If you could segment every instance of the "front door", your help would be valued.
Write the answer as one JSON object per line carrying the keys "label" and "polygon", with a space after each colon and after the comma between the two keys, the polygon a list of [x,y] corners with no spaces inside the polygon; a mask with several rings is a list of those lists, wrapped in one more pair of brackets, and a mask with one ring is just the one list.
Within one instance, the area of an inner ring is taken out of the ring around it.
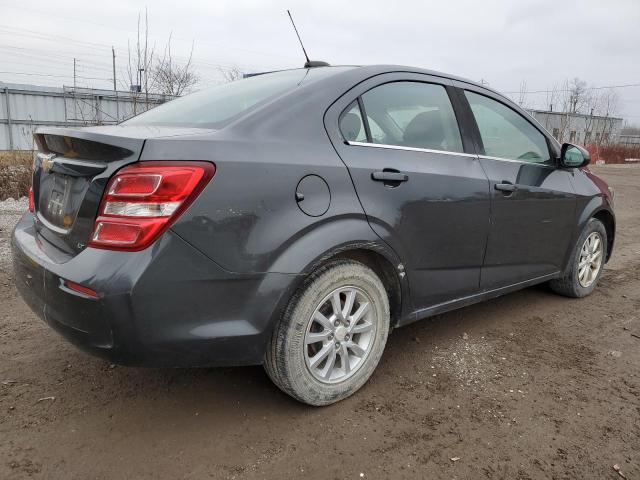
{"label": "front door", "polygon": [[575,222],[576,200],[570,177],[572,172],[557,167],[555,156],[551,153],[547,138],[530,120],[506,104],[478,91],[465,90],[464,94],[477,125],[481,150],[480,161],[490,181],[491,201],[491,227],[482,274],[482,287],[486,290],[513,284],[557,272],[561,269],[570,243]]}
{"label": "front door", "polygon": [[367,81],[335,107],[340,113],[337,117],[341,138],[333,143],[348,168],[371,228],[401,256],[407,273],[414,308],[421,309],[477,292],[479,288],[480,272],[489,228],[489,194],[488,181],[477,157],[463,140],[449,95],[441,79],[415,74],[390,74]]}

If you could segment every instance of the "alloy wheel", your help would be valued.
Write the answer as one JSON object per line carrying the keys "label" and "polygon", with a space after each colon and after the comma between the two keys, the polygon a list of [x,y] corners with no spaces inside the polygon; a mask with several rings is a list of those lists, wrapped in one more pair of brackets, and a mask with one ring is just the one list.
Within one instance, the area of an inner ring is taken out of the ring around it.
{"label": "alloy wheel", "polygon": [[309,320],[304,339],[304,356],[307,367],[314,378],[324,383],[335,383],[343,381],[350,377],[363,365],[373,346],[378,321],[370,297],[361,289],[351,286],[336,288],[320,302]]}
{"label": "alloy wheel", "polygon": [[581,286],[585,288],[591,286],[596,279],[601,269],[604,249],[601,235],[597,232],[592,232],[585,241],[581,249],[578,265],[578,279]]}

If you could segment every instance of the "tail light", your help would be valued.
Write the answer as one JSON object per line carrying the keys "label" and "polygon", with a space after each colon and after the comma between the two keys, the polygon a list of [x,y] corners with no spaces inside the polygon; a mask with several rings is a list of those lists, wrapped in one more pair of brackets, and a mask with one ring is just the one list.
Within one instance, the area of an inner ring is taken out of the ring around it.
{"label": "tail light", "polygon": [[215,173],[215,165],[207,162],[181,162],[160,161],[156,162],[141,162],[123,168],[111,179],[106,187],[90,241],[89,246],[98,248],[133,251],[144,249],[159,237],[195,199]]}
{"label": "tail light", "polygon": [[28,196],[28,204],[29,212],[34,213],[35,211],[35,205],[33,188],[32,185],[29,189]]}

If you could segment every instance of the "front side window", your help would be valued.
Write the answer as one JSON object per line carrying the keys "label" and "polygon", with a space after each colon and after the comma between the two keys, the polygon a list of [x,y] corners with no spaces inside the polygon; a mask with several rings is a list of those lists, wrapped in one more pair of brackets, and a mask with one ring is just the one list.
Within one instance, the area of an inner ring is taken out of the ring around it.
{"label": "front side window", "polygon": [[510,159],[542,164],[552,164],[547,143],[543,134],[539,131],[521,115],[505,105],[490,98],[468,91],[464,91],[479,129],[486,155],[499,158]]}
{"label": "front side window", "polygon": [[376,87],[361,95],[371,134],[371,141],[375,143],[444,151],[463,152],[462,142],[455,115],[445,88],[440,85],[415,82],[393,82]]}

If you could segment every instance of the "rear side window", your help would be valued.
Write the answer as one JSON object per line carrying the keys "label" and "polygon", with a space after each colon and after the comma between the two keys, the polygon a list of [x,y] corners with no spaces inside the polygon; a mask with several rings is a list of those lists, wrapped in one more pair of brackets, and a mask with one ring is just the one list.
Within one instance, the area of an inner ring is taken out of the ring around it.
{"label": "rear side window", "polygon": [[445,88],[440,85],[415,82],[393,82],[376,87],[361,96],[371,131],[373,143],[456,152],[463,152],[463,146],[455,115]]}
{"label": "rear side window", "polygon": [[358,102],[354,101],[343,113],[340,118],[340,130],[345,140],[349,141],[366,142],[367,140],[366,132]]}
{"label": "rear side window", "polygon": [[[368,142],[365,125],[362,117],[362,113],[356,100],[343,112],[340,118],[340,130],[344,139],[350,142]],[[385,136],[384,132],[376,122],[369,116],[367,116],[367,124],[370,130],[372,143],[384,143]]]}
{"label": "rear side window", "polygon": [[531,163],[552,164],[545,136],[521,115],[510,108],[488,97],[465,90],[465,95],[469,103],[479,129],[486,156],[526,161]]}

